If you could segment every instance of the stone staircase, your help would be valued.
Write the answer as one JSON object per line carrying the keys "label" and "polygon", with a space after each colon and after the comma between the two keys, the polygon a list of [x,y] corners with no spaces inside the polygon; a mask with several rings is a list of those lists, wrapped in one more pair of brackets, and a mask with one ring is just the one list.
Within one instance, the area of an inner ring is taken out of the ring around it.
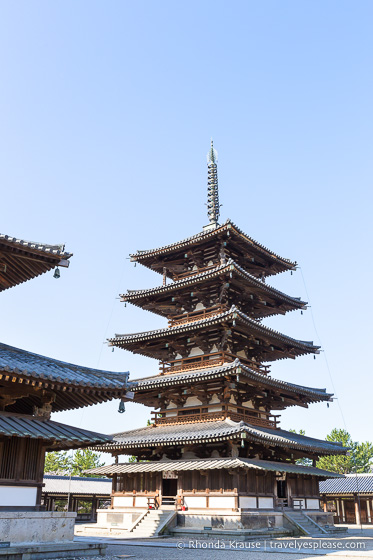
{"label": "stone staircase", "polygon": [[291,510],[284,512],[284,516],[292,523],[292,525],[297,527],[298,531],[302,534],[306,536],[317,537],[322,537],[327,536],[328,532],[300,510]]}
{"label": "stone staircase", "polygon": [[176,512],[175,511],[149,510],[140,520],[138,524],[136,525],[130,530],[131,538],[148,538],[152,537],[159,536],[161,533],[175,516]]}

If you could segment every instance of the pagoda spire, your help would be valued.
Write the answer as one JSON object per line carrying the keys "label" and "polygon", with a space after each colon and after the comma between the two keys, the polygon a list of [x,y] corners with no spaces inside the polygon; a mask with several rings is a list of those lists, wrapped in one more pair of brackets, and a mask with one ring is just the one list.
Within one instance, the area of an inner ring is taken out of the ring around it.
{"label": "pagoda spire", "polygon": [[218,182],[217,167],[218,155],[217,151],[213,148],[213,141],[211,138],[211,146],[209,151],[207,155],[208,177],[208,198],[207,205],[208,211],[207,211],[210,224],[206,228],[215,228],[219,225],[218,221],[220,213],[220,209],[218,187]]}

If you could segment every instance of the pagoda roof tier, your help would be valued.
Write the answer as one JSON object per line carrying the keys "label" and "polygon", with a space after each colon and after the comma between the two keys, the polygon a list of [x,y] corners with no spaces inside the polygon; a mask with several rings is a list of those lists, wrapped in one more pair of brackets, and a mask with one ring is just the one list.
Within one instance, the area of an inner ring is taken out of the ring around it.
{"label": "pagoda roof tier", "polygon": [[260,471],[270,471],[284,473],[290,473],[315,476],[323,478],[340,478],[345,476],[343,475],[314,467],[306,466],[292,463],[255,459],[239,458],[230,458],[216,458],[190,459],[166,461],[151,461],[132,463],[119,463],[91,469],[84,471],[91,474],[111,476],[132,473],[155,472],[166,472],[168,471],[179,472],[183,471],[223,469],[229,470],[234,469],[254,469]]}
{"label": "pagoda roof tier", "polygon": [[64,250],[64,245],[51,245],[23,240],[0,233],[0,292],[22,283],[46,272],[58,266],[69,267],[69,260],[72,255]]}
{"label": "pagoda roof tier", "polygon": [[[139,251],[131,256],[131,260],[142,264],[147,267],[160,273],[165,273],[172,278],[181,274],[187,274],[195,265],[199,268],[205,266],[204,261],[212,260],[216,264],[221,261],[220,252],[222,246],[226,255],[234,260],[254,275],[259,277],[271,275],[288,270],[296,269],[296,263],[281,257],[251,238],[238,228],[231,220],[227,220],[223,225],[202,232],[178,242],[155,249]],[[214,250],[211,254],[212,247]]]}
{"label": "pagoda roof tier", "polygon": [[[36,354],[4,344],[0,342],[0,379],[1,395],[8,397],[14,397],[15,402],[6,407],[11,412],[32,413],[34,406],[40,406],[40,398],[47,402],[48,396],[53,397],[52,412],[78,408],[121,397],[127,386],[128,372],[115,372],[100,370],[76,365]],[[3,400],[0,395],[0,405]]]}
{"label": "pagoda roof tier", "polygon": [[128,454],[137,449],[146,448],[155,448],[171,446],[182,446],[196,444],[203,444],[228,441],[240,441],[244,439],[247,443],[251,442],[289,449],[296,449],[309,452],[315,452],[321,455],[332,455],[345,454],[349,450],[340,444],[312,438],[279,429],[264,428],[251,425],[246,422],[235,422],[227,418],[226,420],[206,422],[194,422],[181,424],[150,426],[125,432],[113,434],[113,442],[99,447],[100,451],[110,452],[117,451]]}
{"label": "pagoda roof tier", "polygon": [[47,451],[81,448],[99,444],[103,444],[111,441],[112,437],[110,436],[71,426],[49,420],[43,420],[27,415],[1,412],[0,417],[0,437],[16,437],[36,439],[42,440],[47,447]]}
{"label": "pagoda roof tier", "polygon": [[234,362],[225,364],[219,367],[215,367],[175,374],[160,375],[134,380],[131,389],[135,394],[135,401],[141,402],[144,397],[154,391],[164,390],[173,387],[179,387],[186,388],[191,386],[196,387],[198,384],[225,378],[230,375],[235,379],[259,389],[274,389],[278,395],[278,399],[271,400],[271,410],[282,410],[289,406],[299,405],[299,399],[303,403],[307,403],[325,401],[332,401],[332,394],[326,393],[325,389],[312,388],[290,383],[264,375],[254,371],[246,366],[237,359]]}
{"label": "pagoda roof tier", "polygon": [[[179,313],[184,301],[189,306],[193,299],[200,300],[203,295],[208,302],[215,298],[221,302],[227,300],[229,304],[235,304],[243,311],[255,318],[261,318],[297,309],[305,309],[306,303],[299,298],[292,297],[264,283],[241,267],[230,258],[226,264],[210,268],[204,272],[193,274],[169,284],[148,289],[133,290],[121,295],[121,301],[130,303],[163,316],[171,317]],[[220,292],[225,284],[223,298]],[[197,291],[196,295],[190,290],[195,288]]]}
{"label": "pagoda roof tier", "polygon": [[247,316],[234,306],[229,310],[207,318],[166,328],[134,334],[124,335],[116,334],[115,338],[109,339],[109,345],[118,347],[147,356],[165,360],[169,359],[170,349],[175,353],[185,352],[201,345],[220,343],[223,334],[231,336],[234,331],[234,344],[233,353],[246,349],[251,350],[251,357],[255,357],[259,362],[272,361],[312,353],[319,353],[319,347],[310,342],[297,340],[280,333],[263,325]]}

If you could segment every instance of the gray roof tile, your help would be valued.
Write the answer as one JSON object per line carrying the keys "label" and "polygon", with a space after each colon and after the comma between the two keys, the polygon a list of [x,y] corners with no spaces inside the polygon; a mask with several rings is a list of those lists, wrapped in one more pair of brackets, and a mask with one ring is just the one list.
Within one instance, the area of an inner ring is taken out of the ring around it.
{"label": "gray roof tile", "polygon": [[0,372],[5,371],[16,375],[20,375],[37,379],[73,385],[80,386],[114,389],[123,388],[128,377],[128,372],[114,372],[95,369],[77,365],[50,358],[0,343]]}
{"label": "gray roof tile", "polygon": [[34,439],[39,439],[50,442],[50,449],[62,449],[75,448],[109,442],[113,439],[111,436],[106,435],[48,420],[42,420],[31,416],[5,412],[1,412],[0,417],[0,435],[6,437],[24,437]]}
{"label": "gray roof tile", "polygon": [[44,484],[43,493],[56,494],[62,494],[73,493],[71,494],[105,495],[110,496],[112,487],[112,480],[107,478],[79,477],[73,476],[71,478],[67,476],[48,475],[44,475]]}
{"label": "gray roof tile", "polygon": [[154,426],[154,425],[130,431],[113,434],[113,442],[105,446],[102,450],[128,449],[146,446],[150,447],[160,445],[180,445],[197,442],[224,441],[233,437],[239,438],[243,436],[249,441],[257,441],[263,443],[268,443],[289,449],[298,449],[316,451],[322,454],[344,454],[347,450],[342,445],[312,438],[279,429],[271,429],[254,426],[242,421],[238,423],[229,419],[218,421],[185,423]]}
{"label": "gray roof tile", "polygon": [[203,326],[208,326],[217,324],[224,320],[231,320],[238,319],[250,326],[253,330],[263,335],[272,337],[299,349],[311,352],[318,353],[319,346],[313,345],[313,342],[294,339],[263,325],[257,321],[252,319],[241,311],[234,305],[227,311],[216,315],[210,318],[203,319],[192,322],[171,327],[131,334],[116,334],[114,338],[108,339],[110,343],[118,343],[122,341],[126,343],[145,340],[160,338],[166,335],[168,337],[175,333],[192,331],[198,329]]}
{"label": "gray roof tile", "polygon": [[295,267],[296,263],[282,257],[276,254],[250,237],[237,227],[229,218],[224,224],[213,230],[200,232],[181,241],[177,242],[161,247],[155,249],[139,251],[135,254],[131,254],[132,260],[137,260],[141,261],[141,259],[152,254],[172,252],[174,250],[188,245],[194,242],[210,238],[218,234],[222,231],[230,229],[236,230],[239,235],[245,238],[246,241],[256,249],[265,254],[270,258],[281,261],[284,264],[291,268]]}
{"label": "gray roof tile", "polygon": [[301,474],[306,474],[321,477],[329,476],[338,477],[343,476],[313,467],[282,462],[268,461],[254,459],[236,458],[208,458],[206,459],[196,459],[165,461],[157,461],[133,463],[123,463],[105,466],[89,470],[88,472],[94,474],[105,474],[110,475],[123,473],[144,472],[180,471],[221,469],[242,468],[280,472],[285,472]]}
{"label": "gray roof tile", "polygon": [[349,474],[345,475],[345,478],[341,478],[337,480],[332,479],[328,479],[320,483],[320,493],[333,494],[337,494],[366,493],[373,494],[373,473],[362,473],[360,474]]}
{"label": "gray roof tile", "polygon": [[312,388],[298,385],[275,379],[270,376],[261,374],[254,371],[249,368],[236,359],[234,362],[225,364],[221,366],[173,374],[159,375],[141,379],[132,380],[133,386],[131,390],[135,392],[141,391],[157,387],[165,387],[209,379],[213,379],[222,377],[227,373],[235,373],[240,370],[240,374],[268,386],[280,388],[284,389],[292,393],[303,394],[317,400],[330,400],[332,395],[324,389]]}

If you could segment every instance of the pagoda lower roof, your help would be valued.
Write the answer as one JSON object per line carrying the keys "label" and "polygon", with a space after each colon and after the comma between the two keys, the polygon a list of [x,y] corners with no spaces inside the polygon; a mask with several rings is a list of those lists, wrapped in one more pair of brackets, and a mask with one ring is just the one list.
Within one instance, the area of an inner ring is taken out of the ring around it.
{"label": "pagoda lower roof", "polygon": [[262,271],[263,275],[270,275],[287,270],[292,270],[296,268],[296,263],[282,257],[273,252],[250,237],[237,227],[229,218],[223,225],[218,226],[214,229],[201,232],[178,242],[154,249],[138,251],[134,254],[131,254],[131,260],[138,262],[162,273],[162,269],[157,270],[153,263],[155,258],[166,255],[170,255],[188,247],[199,245],[214,238],[229,236],[234,238],[244,245],[250,254],[256,254],[265,259],[271,263],[271,267]]}
{"label": "pagoda lower roof", "polygon": [[[164,388],[174,386],[188,386],[200,382],[223,378],[229,375],[241,376],[256,385],[261,387],[278,389],[292,395],[301,396],[309,402],[331,401],[333,395],[326,392],[326,389],[312,388],[290,383],[281,380],[275,379],[268,375],[264,375],[254,371],[236,359],[234,362],[228,363],[221,366],[179,373],[160,375],[140,379],[132,380],[131,392],[139,393],[154,389]],[[298,404],[294,401],[293,405]]]}
{"label": "pagoda lower roof", "polygon": [[233,469],[237,468],[252,469],[259,471],[268,471],[284,473],[290,473],[317,476],[323,478],[340,478],[344,476],[340,474],[313,467],[284,462],[242,458],[212,458],[165,461],[153,461],[130,463],[119,463],[91,469],[85,471],[91,474],[111,476],[121,474],[133,473],[173,471],[177,472],[198,470]]}
{"label": "pagoda lower roof", "polygon": [[130,431],[113,434],[113,442],[99,447],[100,451],[121,451],[145,448],[157,448],[161,446],[180,446],[196,444],[221,442],[234,440],[251,442],[289,449],[296,449],[326,455],[345,454],[349,450],[340,444],[312,438],[279,429],[264,428],[248,424],[247,422],[235,422],[227,418],[226,420],[163,425],[153,425]]}
{"label": "pagoda lower roof", "polygon": [[0,291],[7,289],[22,283],[48,271],[58,266],[69,267],[69,260],[72,255],[64,250],[64,245],[50,245],[36,242],[32,242],[9,236],[4,234],[0,234]]}
{"label": "pagoda lower roof", "polygon": [[48,420],[42,420],[29,415],[17,414],[5,412],[0,412],[0,437],[18,437],[36,439],[42,440],[47,447],[47,451],[80,448],[110,442],[113,437],[106,435]]}
{"label": "pagoda lower roof", "polygon": [[[154,357],[154,353],[151,348],[140,347],[142,342],[161,341],[167,344],[174,338],[183,333],[187,334],[194,331],[200,331],[222,323],[236,325],[239,323],[244,326],[246,331],[259,339],[263,339],[274,344],[281,344],[285,347],[290,348],[294,356],[312,353],[319,353],[319,347],[314,345],[313,342],[305,341],[294,339],[263,325],[257,321],[250,318],[234,306],[228,311],[203,319],[170,327],[155,330],[132,334],[116,334],[114,338],[108,339],[109,345],[124,348],[130,350],[135,351],[146,356]],[[265,361],[271,361],[287,357],[273,350]]]}
{"label": "pagoda lower roof", "polygon": [[[128,372],[114,372],[90,368],[69,363],[40,355],[0,343],[0,386],[12,383],[13,387],[17,385],[23,389],[30,387],[50,391],[56,394],[56,399],[52,406],[54,411],[59,411],[77,408],[121,397],[125,389],[128,378]],[[30,395],[17,400],[14,405],[9,406],[9,411],[14,412],[31,413],[33,406],[38,405],[34,396]]]}
{"label": "pagoda lower roof", "polygon": [[[133,290],[121,295],[121,301],[131,303],[140,307],[144,307],[150,298],[155,301],[159,296],[164,296],[175,293],[186,287],[197,285],[208,282],[220,277],[225,273],[232,273],[241,278],[258,293],[263,297],[271,297],[287,305],[287,309],[300,309],[305,308],[307,302],[302,301],[301,299],[290,296],[266,284],[245,270],[231,259],[229,259],[226,264],[223,264],[200,273],[196,273],[166,285],[158,286],[154,288],[138,290]],[[150,310],[156,313],[165,316],[169,315],[168,311],[163,313],[162,308],[155,306]],[[269,316],[276,313],[276,309],[271,309],[265,316]]]}

